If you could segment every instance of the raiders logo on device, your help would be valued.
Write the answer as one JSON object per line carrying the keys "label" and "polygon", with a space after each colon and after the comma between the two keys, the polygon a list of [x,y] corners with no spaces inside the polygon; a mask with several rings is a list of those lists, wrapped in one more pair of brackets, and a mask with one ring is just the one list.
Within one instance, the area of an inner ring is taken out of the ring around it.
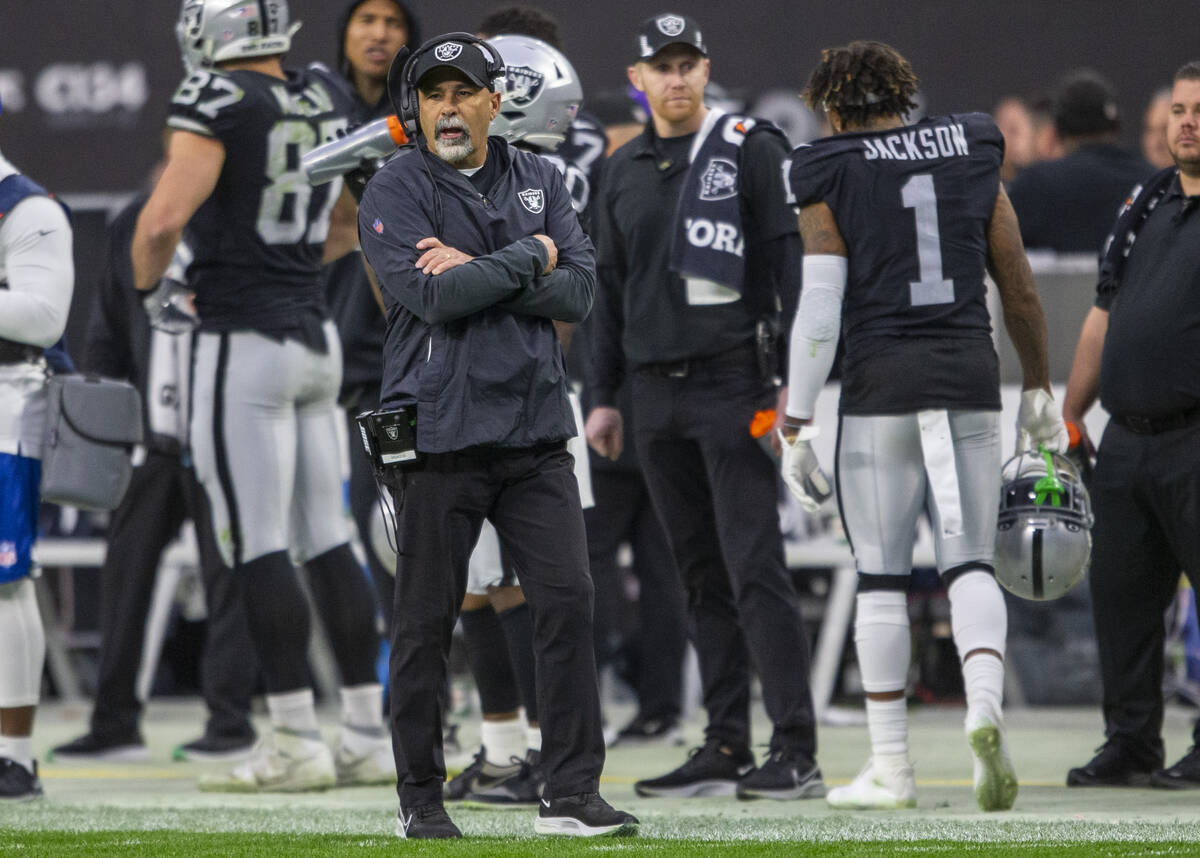
{"label": "raiders logo on device", "polygon": [[531,213],[538,214],[542,212],[544,205],[544,193],[542,189],[535,189],[529,188],[519,192],[518,196],[522,205]]}
{"label": "raiders logo on device", "polygon": [[525,108],[536,100],[542,89],[545,81],[545,75],[527,66],[514,66],[508,65],[505,72],[503,101],[516,108]]}
{"label": "raiders logo on device", "polygon": [[459,56],[463,49],[463,45],[455,42],[448,42],[436,47],[434,52],[437,59],[441,61],[449,61],[454,59]]}
{"label": "raiders logo on device", "polygon": [[671,37],[679,35],[685,27],[685,23],[683,18],[675,15],[667,15],[661,17],[656,20],[656,24],[659,30],[665,35]]}
{"label": "raiders logo on device", "polygon": [[719,158],[711,158],[700,180],[700,188],[699,199],[703,201],[718,201],[734,197],[737,192],[737,182],[738,170],[737,165],[727,159]]}

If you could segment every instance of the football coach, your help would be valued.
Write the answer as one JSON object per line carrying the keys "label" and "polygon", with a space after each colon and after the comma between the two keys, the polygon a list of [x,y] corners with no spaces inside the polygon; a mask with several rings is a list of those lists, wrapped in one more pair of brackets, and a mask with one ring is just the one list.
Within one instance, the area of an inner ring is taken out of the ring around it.
{"label": "football coach", "polygon": [[534,826],[537,833],[591,836],[630,831],[638,820],[609,806],[597,793],[604,755],[592,637],[593,594],[579,492],[565,440],[577,433],[568,399],[564,360],[552,322],[579,323],[590,311],[595,285],[594,255],[557,170],[547,161],[487,134],[499,107],[503,59],[485,43],[462,32],[429,40],[408,59],[401,74],[400,108],[419,125],[418,142],[394,156],[370,181],[359,207],[361,248],[379,279],[387,316],[381,409],[406,434],[412,427],[415,462],[388,473],[397,512],[398,558],[390,665],[392,733],[399,779],[400,818],[396,833],[405,837],[460,837],[443,806],[442,710],[451,634],[466,586],[468,560],[486,518],[518,567],[533,619],[545,786]]}

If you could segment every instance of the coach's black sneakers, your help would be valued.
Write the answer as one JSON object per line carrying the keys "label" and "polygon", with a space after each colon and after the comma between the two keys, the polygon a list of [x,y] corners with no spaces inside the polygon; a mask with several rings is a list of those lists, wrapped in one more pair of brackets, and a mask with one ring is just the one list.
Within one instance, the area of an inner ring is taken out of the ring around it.
{"label": "coach's black sneakers", "polygon": [[616,836],[636,833],[639,822],[636,817],[626,812],[614,809],[597,793],[584,793],[565,797],[540,800],[539,814],[534,823],[534,833],[584,837],[590,837],[610,835]]}
{"label": "coach's black sneakers", "polygon": [[485,762],[479,771],[464,798],[469,801],[500,805],[530,805],[538,803],[542,782],[539,771],[540,754],[530,748],[525,759],[516,765],[516,771],[511,767],[495,767]]}
{"label": "coach's black sneakers", "polygon": [[131,763],[150,762],[151,755],[141,736],[135,733],[127,736],[111,737],[90,732],[72,741],[55,747],[47,755],[48,761],[61,762],[127,762]]}
{"label": "coach's black sneakers", "polygon": [[438,803],[430,803],[415,807],[408,811],[401,807],[399,811],[396,827],[396,836],[405,839],[449,839],[462,837],[461,832],[450,818],[442,804]]}
{"label": "coach's black sneakers", "polygon": [[1170,767],[1153,772],[1150,777],[1152,787],[1181,790],[1186,789],[1200,789],[1200,748],[1194,745],[1183,758]]}
{"label": "coach's black sneakers", "polygon": [[704,745],[692,750],[687,761],[678,768],[660,777],[636,782],[634,788],[637,795],[645,797],[671,797],[680,798],[722,796],[733,796],[740,780],[754,770],[754,757],[748,749],[733,749],[714,739],[709,739]]}
{"label": "coach's black sneakers", "polygon": [[825,787],[820,770],[812,758],[799,750],[780,750],[771,752],[761,766],[748,774],[737,783],[736,794],[739,799],[757,799],[761,798],[782,800],[793,799],[820,798],[825,795]]}
{"label": "coach's black sneakers", "polygon": [[11,801],[26,801],[40,798],[43,794],[41,783],[38,777],[36,760],[31,770],[26,768],[22,765],[8,758],[0,757],[0,800]]}
{"label": "coach's black sneakers", "polygon": [[1150,781],[1151,774],[1159,765],[1146,765],[1136,760],[1117,743],[1110,740],[1099,748],[1095,757],[1084,766],[1070,769],[1066,781],[1068,786],[1098,787],[1109,786],[1146,786]]}

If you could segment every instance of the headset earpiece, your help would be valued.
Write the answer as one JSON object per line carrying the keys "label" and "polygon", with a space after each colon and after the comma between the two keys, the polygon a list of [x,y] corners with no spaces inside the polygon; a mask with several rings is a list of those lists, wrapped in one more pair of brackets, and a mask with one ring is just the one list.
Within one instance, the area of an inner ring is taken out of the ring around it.
{"label": "headset earpiece", "polygon": [[413,54],[407,46],[403,46],[392,59],[387,75],[386,84],[389,101],[394,112],[403,124],[414,118],[407,115],[407,96],[404,81],[404,74],[407,63]]}

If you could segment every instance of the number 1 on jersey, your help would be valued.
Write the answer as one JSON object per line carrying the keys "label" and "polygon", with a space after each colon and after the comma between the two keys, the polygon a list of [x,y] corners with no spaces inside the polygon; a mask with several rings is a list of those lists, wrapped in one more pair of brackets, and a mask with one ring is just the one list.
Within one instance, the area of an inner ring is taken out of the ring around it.
{"label": "number 1 on jersey", "polygon": [[917,244],[918,267],[920,279],[910,283],[910,302],[912,306],[918,306],[950,303],[954,301],[954,282],[943,278],[943,265],[938,220],[937,201],[932,174],[918,174],[910,177],[901,188],[903,207],[914,209]]}

